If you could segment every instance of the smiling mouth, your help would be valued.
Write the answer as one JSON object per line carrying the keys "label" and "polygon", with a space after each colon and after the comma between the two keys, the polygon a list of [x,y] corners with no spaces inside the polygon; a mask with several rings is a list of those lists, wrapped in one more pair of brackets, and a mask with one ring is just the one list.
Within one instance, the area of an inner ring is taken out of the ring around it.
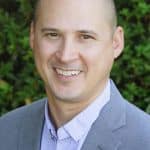
{"label": "smiling mouth", "polygon": [[55,68],[56,73],[59,75],[66,77],[70,77],[79,75],[81,72],[82,71],[76,70],[64,70],[59,68]]}

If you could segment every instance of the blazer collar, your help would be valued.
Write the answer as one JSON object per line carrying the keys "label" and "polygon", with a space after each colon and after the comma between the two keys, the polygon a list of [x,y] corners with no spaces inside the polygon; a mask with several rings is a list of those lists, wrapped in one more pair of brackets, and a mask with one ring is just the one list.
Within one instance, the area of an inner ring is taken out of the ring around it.
{"label": "blazer collar", "polygon": [[41,139],[42,137],[42,133],[44,121],[44,113],[45,99],[44,101],[40,101],[37,103],[41,103],[39,105],[35,105],[36,108],[32,108],[35,110],[31,110],[28,114],[28,116],[27,117],[26,115],[21,124],[20,131],[21,131],[20,134],[19,141],[18,150],[40,150]]}
{"label": "blazer collar", "polygon": [[95,122],[91,128],[83,145],[81,149],[82,150],[118,150],[119,145],[121,145],[121,141],[115,136],[117,130],[126,124],[126,123],[125,103],[121,95],[117,89],[112,81],[111,82],[111,94],[110,101],[105,105],[98,118]]}

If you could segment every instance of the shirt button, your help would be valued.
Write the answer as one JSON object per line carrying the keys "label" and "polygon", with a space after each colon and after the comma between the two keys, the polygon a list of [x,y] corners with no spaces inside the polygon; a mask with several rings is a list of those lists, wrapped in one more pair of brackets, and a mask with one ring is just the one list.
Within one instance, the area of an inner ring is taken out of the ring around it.
{"label": "shirt button", "polygon": [[56,138],[52,133],[51,129],[50,131],[50,135],[52,140],[56,140]]}
{"label": "shirt button", "polygon": [[51,137],[54,141],[55,140],[55,136],[51,135]]}

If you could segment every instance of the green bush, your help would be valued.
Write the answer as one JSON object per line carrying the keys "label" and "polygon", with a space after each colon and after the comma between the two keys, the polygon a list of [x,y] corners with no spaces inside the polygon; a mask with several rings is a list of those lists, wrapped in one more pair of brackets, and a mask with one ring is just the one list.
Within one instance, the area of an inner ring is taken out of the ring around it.
{"label": "green bush", "polygon": [[[1,27],[0,36],[0,115],[17,107],[27,104],[44,96],[45,96],[44,88],[43,83],[40,79],[35,68],[33,58],[32,51],[29,46],[29,28],[30,20],[32,12],[32,0],[28,4],[26,0],[6,0],[0,3],[0,29]],[[116,82],[122,93],[123,93],[124,97],[128,99],[146,112],[150,113],[150,76],[149,78],[150,71],[150,67],[149,63],[150,57],[150,39],[149,35],[150,31],[150,16],[149,12],[150,8],[150,4],[145,0],[129,0],[125,1],[116,1],[118,12],[119,24],[124,27],[125,31],[125,47],[123,55],[116,62],[113,68],[111,76]]]}

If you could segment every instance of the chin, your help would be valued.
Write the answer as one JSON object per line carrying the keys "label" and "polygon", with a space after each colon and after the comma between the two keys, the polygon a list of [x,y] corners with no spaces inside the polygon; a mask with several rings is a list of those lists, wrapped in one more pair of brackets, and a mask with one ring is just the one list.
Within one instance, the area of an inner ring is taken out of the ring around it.
{"label": "chin", "polygon": [[81,99],[80,96],[81,98],[80,94],[76,93],[72,93],[69,92],[65,93],[59,93],[55,94],[57,93],[53,94],[56,99],[61,101],[68,102],[75,102],[80,100]]}
{"label": "chin", "polygon": [[68,87],[56,86],[55,84],[51,84],[51,86],[49,85],[46,89],[47,93],[50,93],[47,95],[51,95],[54,99],[67,102],[71,102],[80,101],[82,98],[83,93],[84,93],[80,86],[80,89],[75,86],[73,87]]}

